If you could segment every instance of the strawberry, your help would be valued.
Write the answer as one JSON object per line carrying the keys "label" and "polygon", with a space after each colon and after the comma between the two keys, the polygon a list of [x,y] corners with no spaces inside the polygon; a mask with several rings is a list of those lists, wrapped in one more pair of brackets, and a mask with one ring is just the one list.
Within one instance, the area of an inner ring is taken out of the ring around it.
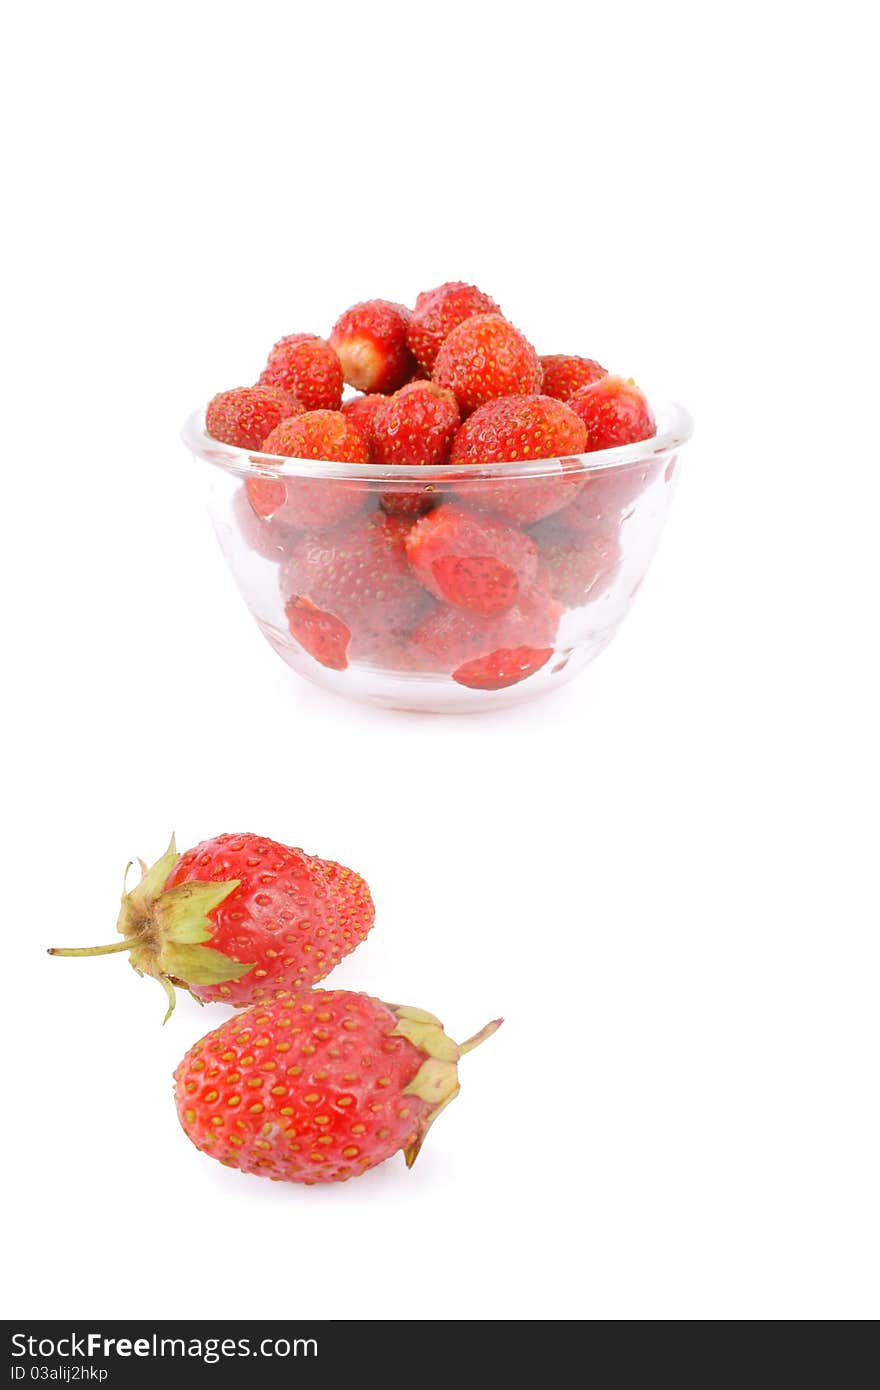
{"label": "strawberry", "polygon": [[592,451],[616,447],[652,438],[656,432],[656,423],[649,403],[644,395],[632,380],[625,380],[619,376],[605,376],[600,380],[575,392],[569,400],[569,406],[580,418],[586,426],[588,434],[586,449]]}
{"label": "strawberry", "polygon": [[524,335],[499,314],[479,314],[467,319],[451,332],[440,348],[433,368],[433,381],[454,391],[463,415],[467,415],[490,400],[504,396],[537,393],[541,388],[541,368],[537,354]]}
{"label": "strawberry", "polygon": [[328,532],[304,535],[291,549],[281,571],[280,582],[290,622],[291,603],[308,599],[351,633],[351,656],[369,658],[392,640],[405,638],[428,604],[425,592],[413,575],[407,560],[405,544],[410,522],[375,511]]}
{"label": "strawberry", "polygon": [[583,486],[571,504],[553,518],[570,530],[591,534],[598,527],[606,529],[617,524],[631,509],[638,498],[658,476],[663,466],[662,460],[646,458],[631,464],[617,465],[588,472]]}
{"label": "strawberry", "polygon": [[544,666],[553,654],[553,648],[536,649],[523,646],[513,649],[502,649],[494,651],[487,656],[464,663],[452,673],[452,679],[460,684],[476,690],[494,691],[514,685],[534,674]]}
{"label": "strawberry", "polygon": [[608,375],[606,369],[593,359],[576,356],[556,354],[540,356],[543,375],[542,390],[543,394],[565,402],[578,390]]}
{"label": "strawberry", "polygon": [[537,574],[537,551],[534,541],[523,532],[493,517],[446,502],[416,522],[406,537],[406,551],[412,570],[431,594],[457,606],[484,614],[500,614],[513,604],[521,590],[529,587]]}
{"label": "strawberry", "polygon": [[342,369],[336,354],[327,342],[313,334],[293,334],[280,339],[271,350],[267,363],[259,379],[260,385],[280,387],[294,396],[306,410],[339,410],[343,385]]}
{"label": "strawberry", "polygon": [[381,393],[365,394],[358,395],[343,403],[342,412],[351,425],[358,429],[367,444],[371,447],[372,439],[372,424],[375,417],[384,407],[389,398]]}
{"label": "strawberry", "polygon": [[290,533],[308,528],[317,529],[333,527],[363,508],[367,497],[353,485],[319,478],[280,479],[274,476],[249,478],[246,485],[250,505],[258,517],[278,523],[280,533]]}
{"label": "strawberry", "polygon": [[[579,389],[569,398],[568,407],[587,427],[586,453],[652,438],[657,429],[649,403],[636,385],[619,377],[605,376],[592,385]],[[633,464],[613,465],[606,469],[595,469],[586,474],[583,488],[560,517],[570,529],[592,532],[598,523],[606,528],[629,509],[658,473],[660,465],[648,457]]]}
{"label": "strawberry", "polygon": [[320,865],[335,907],[337,918],[337,928],[344,940],[353,937],[360,941],[365,938],[373,924],[375,913],[371,892],[364,878],[356,872],[337,862],[313,857],[312,862]]}
{"label": "strawberry", "polygon": [[263,452],[292,457],[324,460],[338,462],[369,463],[369,454],[362,437],[342,412],[335,410],[317,410],[304,413],[285,421],[269,434],[263,442]]}
{"label": "strawberry", "polygon": [[261,386],[235,388],[215,395],[206,409],[206,433],[216,440],[241,448],[259,450],[264,439],[284,420],[301,412],[303,408],[290,393],[273,386]]}
{"label": "strawberry", "polygon": [[252,506],[246,484],[237,490],[232,503],[232,515],[236,528],[247,546],[265,559],[276,562],[281,560],[296,533],[291,531],[281,522],[270,517],[264,518],[257,514]]}
{"label": "strawberry", "polygon": [[281,996],[231,1018],[193,1045],[175,1071],[175,1096],[180,1123],[194,1146],[232,1168],[277,1180],[310,1184],[343,1180],[359,1175],[402,1150],[408,1167],[415,1161],[431,1123],[459,1091],[457,1068],[460,1057],[488,1038],[502,1022],[497,1019],[459,1046],[446,1035],[439,1020],[422,1010],[386,1004],[359,992],[319,990]]}
{"label": "strawberry", "polygon": [[[543,395],[507,397],[487,403],[472,414],[458,430],[449,460],[453,466],[561,458],[581,453],[586,441],[586,432],[581,421],[564,403]],[[567,505],[584,484],[584,472],[580,469],[562,464],[557,472],[537,478],[512,476],[470,481],[467,485],[467,495],[470,502],[521,524],[530,524]]]}
{"label": "strawberry", "polygon": [[[286,479],[270,476],[266,478],[250,478],[247,483],[248,496],[256,513],[263,518],[273,517],[288,528],[301,530],[331,528],[366,506],[367,494],[359,485],[319,477]],[[308,412],[283,422],[264,440],[262,452],[281,456],[352,463],[369,463],[369,449],[361,434],[340,411],[320,411]]]}
{"label": "strawberry", "polygon": [[[428,381],[414,381],[403,387],[373,414],[371,439],[373,461],[383,466],[398,465],[408,467],[439,465],[446,463],[460,420],[458,407],[454,394]],[[401,488],[382,495],[382,504],[386,512],[397,515],[419,515],[434,499],[432,491],[405,490]]]}
{"label": "strawberry", "polygon": [[50,950],[52,955],[94,955],[126,951],[135,971],[158,978],[169,996],[168,1018],[175,1004],[174,985],[185,987],[198,999],[244,1005],[270,997],[276,990],[304,988],[318,981],[366,937],[375,916],[367,886],[359,876],[298,850],[253,834],[221,834],[178,856],[173,836],[168,851],[148,870],[141,860],[142,878],[133,891],[124,890],[117,928],[123,940],[107,947]]}
{"label": "strawberry", "polygon": [[407,334],[408,345],[423,370],[430,374],[441,346],[452,331],[468,318],[478,314],[500,314],[500,309],[491,297],[474,286],[461,282],[448,282],[435,289],[420,293],[416,299]]}
{"label": "strawberry", "polygon": [[329,341],[339,358],[345,381],[357,389],[366,392],[393,392],[409,380],[416,365],[407,344],[407,333],[411,312],[403,306],[386,300],[376,299],[357,304],[342,314],[333,327]]}
{"label": "strawberry", "polygon": [[413,381],[385,400],[383,406],[374,413],[372,427],[373,460],[378,464],[407,466],[436,465],[446,462],[460,419],[457,403],[453,393],[429,381]]}
{"label": "strawberry", "polygon": [[535,526],[532,533],[539,546],[541,570],[555,597],[568,607],[577,607],[600,597],[609,587],[616,576],[623,555],[617,526],[608,524],[581,531],[569,529],[554,517]]}
{"label": "strawberry", "polygon": [[318,608],[309,598],[294,596],[285,604],[285,612],[290,633],[302,647],[322,665],[333,670],[345,670],[348,666],[348,650],[351,639],[351,629],[335,615]]}
{"label": "strawberry", "polygon": [[426,669],[448,673],[462,664],[490,657],[495,653],[525,647],[543,650],[553,645],[563,610],[549,591],[545,581],[540,580],[534,587],[520,594],[515,604],[504,613],[493,617],[465,611],[442,603],[435,606],[412,633],[412,648],[421,655]]}

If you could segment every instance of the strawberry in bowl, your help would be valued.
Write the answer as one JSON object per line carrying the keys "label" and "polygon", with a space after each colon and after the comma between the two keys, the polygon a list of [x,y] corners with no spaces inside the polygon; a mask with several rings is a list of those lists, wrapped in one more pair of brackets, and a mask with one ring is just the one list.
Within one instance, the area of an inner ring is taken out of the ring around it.
{"label": "strawberry in bowl", "polygon": [[326,335],[296,331],[275,341],[254,384],[221,392],[185,424],[184,439],[203,468],[213,525],[245,602],[271,646],[297,673],[343,697],[400,709],[476,712],[532,698],[571,679],[607,646],[624,619],[654,554],[677,480],[676,461],[692,430],[689,415],[680,405],[654,405],[632,379],[610,370],[592,353],[544,353],[484,288],[450,280],[416,295],[411,308],[392,299],[366,299],[341,313]]}

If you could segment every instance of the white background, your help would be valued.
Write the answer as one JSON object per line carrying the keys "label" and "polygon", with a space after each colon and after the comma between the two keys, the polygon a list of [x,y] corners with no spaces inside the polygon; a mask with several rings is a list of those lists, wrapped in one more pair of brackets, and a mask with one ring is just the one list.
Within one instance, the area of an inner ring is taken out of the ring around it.
{"label": "white background", "polygon": [[[865,4],[779,4],[477,5],[425,5],[35,4],[18,10],[4,46],[5,214],[3,587],[5,616],[4,1070],[7,1315],[69,1317],[864,1318],[878,1315],[877,718],[878,315],[874,66]],[[405,300],[449,277],[479,282],[544,351],[582,351],[688,402],[698,423],[658,561],[619,640],[586,676],[543,704],[472,720],[383,714],[336,702],[295,679],[261,639],[225,573],[178,430],[185,413],[218,389],[252,380],[280,333],[325,330],[351,301],[376,295]],[[370,879],[381,915],[372,937],[333,981],[433,1009],[459,1037],[503,1011],[505,1028],[463,1065],[463,1089],[409,1175],[398,1158],[356,1182],[323,1190],[264,1183],[215,1166],[187,1143],[175,1120],[169,1076],[181,1053],[218,1018],[185,1001],[163,1031],[161,992],[120,960],[50,961],[45,946],[111,940],[124,862],[160,853],[173,826],[183,847],[222,830],[253,829],[351,863]]]}

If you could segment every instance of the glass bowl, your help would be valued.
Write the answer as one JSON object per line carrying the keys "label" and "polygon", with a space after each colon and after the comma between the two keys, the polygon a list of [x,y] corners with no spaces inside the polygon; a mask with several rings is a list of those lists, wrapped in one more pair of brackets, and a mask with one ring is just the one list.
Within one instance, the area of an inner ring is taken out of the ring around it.
{"label": "glass bowl", "polygon": [[691,435],[692,421],[683,406],[672,404],[657,411],[658,434],[642,443],[570,457],[521,462],[404,468],[285,458],[243,450],[215,441],[204,432],[204,410],[192,414],[184,428],[184,440],[202,467],[213,526],[244,601],[268,642],[295,672],[338,695],[387,708],[442,712],[482,711],[538,697],[578,675],[608,644],[622,623],[651,563],[674,491],[679,453]]}

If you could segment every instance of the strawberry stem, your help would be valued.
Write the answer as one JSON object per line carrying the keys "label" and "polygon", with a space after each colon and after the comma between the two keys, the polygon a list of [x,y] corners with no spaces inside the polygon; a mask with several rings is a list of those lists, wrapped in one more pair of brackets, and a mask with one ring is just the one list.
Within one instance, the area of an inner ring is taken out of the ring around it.
{"label": "strawberry stem", "polygon": [[103,946],[87,948],[48,948],[47,953],[54,956],[93,956],[116,953],[129,950],[138,943],[138,938],[130,937],[118,942]]}
{"label": "strawberry stem", "polygon": [[475,1035],[459,1045],[459,1050],[460,1054],[464,1054],[477,1047],[486,1040],[501,1026],[503,1019],[499,1018],[489,1023]]}

